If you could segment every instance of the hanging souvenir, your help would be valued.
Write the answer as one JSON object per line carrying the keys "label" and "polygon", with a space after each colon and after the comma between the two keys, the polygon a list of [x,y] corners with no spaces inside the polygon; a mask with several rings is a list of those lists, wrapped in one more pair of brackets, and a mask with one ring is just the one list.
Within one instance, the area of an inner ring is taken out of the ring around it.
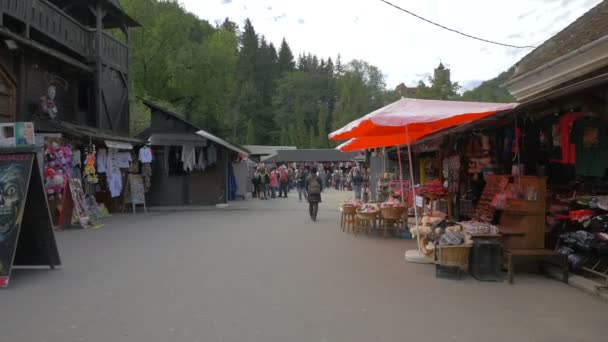
{"label": "hanging souvenir", "polygon": [[99,180],[95,167],[96,163],[95,164],[96,148],[94,144],[89,144],[85,149],[85,159],[84,176],[87,183],[92,184],[97,184]]}

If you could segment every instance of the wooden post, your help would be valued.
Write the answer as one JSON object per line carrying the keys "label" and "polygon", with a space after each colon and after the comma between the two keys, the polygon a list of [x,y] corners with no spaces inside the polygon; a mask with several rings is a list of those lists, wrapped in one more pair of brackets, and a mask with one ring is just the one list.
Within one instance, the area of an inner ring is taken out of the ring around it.
{"label": "wooden post", "polygon": [[103,103],[103,66],[102,55],[103,23],[103,19],[105,14],[100,1],[98,1],[95,8],[96,26],[96,90],[96,107],[97,127],[106,129],[102,123],[104,122]]}

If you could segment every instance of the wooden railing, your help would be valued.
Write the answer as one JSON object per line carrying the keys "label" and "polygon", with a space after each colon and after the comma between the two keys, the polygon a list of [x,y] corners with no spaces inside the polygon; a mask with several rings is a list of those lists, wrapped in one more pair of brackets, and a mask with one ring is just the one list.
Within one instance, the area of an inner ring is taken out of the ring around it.
{"label": "wooden railing", "polygon": [[[97,58],[95,39],[96,37],[96,31],[81,24],[69,15],[50,3],[44,0],[0,0],[0,15],[7,15],[25,24],[66,47],[85,58]],[[126,70],[128,67],[128,46],[104,33],[102,36],[102,41],[101,58],[119,68]]]}
{"label": "wooden railing", "polygon": [[113,37],[109,35],[104,32],[102,36],[102,45],[101,55],[103,60],[116,67],[120,69],[125,69],[128,65],[128,46]]}

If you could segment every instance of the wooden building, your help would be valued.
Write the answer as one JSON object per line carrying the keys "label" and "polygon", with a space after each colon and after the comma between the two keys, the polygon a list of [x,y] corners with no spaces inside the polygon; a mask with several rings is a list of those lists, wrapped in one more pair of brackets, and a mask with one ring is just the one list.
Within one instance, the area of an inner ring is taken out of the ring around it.
{"label": "wooden building", "polygon": [[[140,138],[147,141],[152,148],[154,159],[152,165],[152,182],[147,201],[150,206],[205,205],[213,205],[227,202],[229,190],[229,180],[232,162],[250,153],[245,149],[230,143],[205,131],[184,119],[179,115],[148,101],[143,102],[151,111],[151,122],[150,127],[140,134]],[[195,158],[195,165],[192,170],[185,170],[183,161],[184,147],[189,147],[194,150]]]}
{"label": "wooden building", "polygon": [[103,134],[116,140],[129,134],[129,28],[140,25],[124,13],[118,0],[0,0],[0,122],[35,121],[37,131],[56,131],[70,133],[87,131],[81,135]]}

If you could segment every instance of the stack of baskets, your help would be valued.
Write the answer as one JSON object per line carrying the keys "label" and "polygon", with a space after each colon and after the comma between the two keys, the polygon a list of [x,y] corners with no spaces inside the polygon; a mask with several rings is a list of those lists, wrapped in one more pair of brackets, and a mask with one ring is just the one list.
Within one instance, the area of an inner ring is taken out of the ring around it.
{"label": "stack of baskets", "polygon": [[450,267],[459,267],[462,269],[468,269],[470,251],[472,246],[468,245],[459,245],[457,246],[437,246],[435,249],[435,263],[438,265]]}
{"label": "stack of baskets", "polygon": [[405,211],[405,207],[383,207],[380,209],[382,217],[383,218],[387,220],[400,220],[403,218]]}

